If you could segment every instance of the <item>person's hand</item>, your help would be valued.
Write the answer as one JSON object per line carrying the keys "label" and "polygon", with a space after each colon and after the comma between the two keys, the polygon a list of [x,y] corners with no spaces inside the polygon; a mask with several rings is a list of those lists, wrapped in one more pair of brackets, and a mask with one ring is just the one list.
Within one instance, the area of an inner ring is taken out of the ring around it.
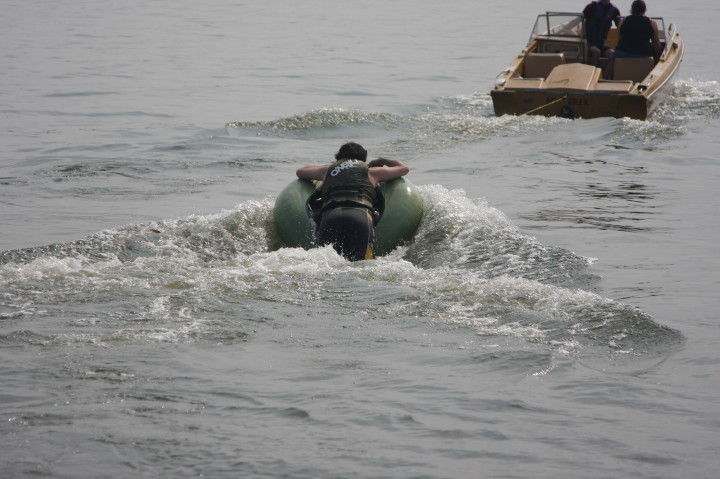
{"label": "person's hand", "polygon": [[390,166],[390,163],[393,161],[383,158],[378,158],[369,162],[368,165],[369,168],[386,166],[386,165]]}

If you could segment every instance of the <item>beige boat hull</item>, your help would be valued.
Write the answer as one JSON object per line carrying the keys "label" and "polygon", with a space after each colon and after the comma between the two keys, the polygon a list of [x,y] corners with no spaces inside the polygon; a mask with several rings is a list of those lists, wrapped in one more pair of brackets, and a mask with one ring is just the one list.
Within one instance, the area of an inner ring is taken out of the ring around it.
{"label": "beige boat hull", "polygon": [[651,110],[651,103],[647,97],[641,94],[600,94],[584,92],[562,92],[542,90],[528,91],[492,90],[491,95],[496,115],[524,115],[529,114],[570,118],[586,118],[611,117],[620,118],[624,117],[641,120],[645,120]]}

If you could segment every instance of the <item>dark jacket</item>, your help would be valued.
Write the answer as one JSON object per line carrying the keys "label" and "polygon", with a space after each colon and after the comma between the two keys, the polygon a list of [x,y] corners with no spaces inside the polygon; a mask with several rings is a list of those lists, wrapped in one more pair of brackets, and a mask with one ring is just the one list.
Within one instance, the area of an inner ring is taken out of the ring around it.
{"label": "dark jacket", "polygon": [[590,45],[600,48],[604,45],[613,21],[618,25],[621,15],[619,9],[612,4],[606,6],[599,1],[593,1],[584,8],[583,13],[586,23],[587,40]]}
{"label": "dark jacket", "polygon": [[625,18],[620,28],[620,39],[616,49],[628,53],[651,56],[654,55],[652,44],[650,43],[654,32],[651,21],[648,17],[639,15],[632,15]]}

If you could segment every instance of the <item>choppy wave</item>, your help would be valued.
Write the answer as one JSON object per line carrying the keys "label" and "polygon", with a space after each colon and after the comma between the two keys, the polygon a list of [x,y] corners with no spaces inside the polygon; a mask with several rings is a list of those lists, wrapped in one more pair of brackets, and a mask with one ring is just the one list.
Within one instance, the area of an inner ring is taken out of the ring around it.
{"label": "choppy wave", "polygon": [[[500,212],[482,201],[469,199],[461,190],[448,190],[439,186],[424,186],[425,215],[415,241],[374,262],[348,263],[328,247],[311,250],[276,248],[271,220],[272,202],[248,202],[216,215],[196,216],[111,230],[71,243],[6,252],[0,256],[0,319],[18,322],[19,330],[4,338],[5,343],[62,344],[85,343],[108,346],[116,343],[206,341],[225,343],[249,340],[261,324],[297,316],[299,310],[309,308],[319,315],[357,316],[360,321],[398,321],[435,328],[459,328],[467,330],[469,339],[494,342],[507,337],[570,356],[586,350],[642,355],[651,350],[669,347],[681,340],[680,334],[656,324],[651,317],[629,306],[606,299],[591,290],[596,279],[586,271],[590,260],[560,248],[545,245],[522,233]],[[31,333],[22,329],[22,321],[43,322]]]}
{"label": "choppy wave", "polygon": [[309,139],[343,138],[367,136],[370,130],[404,132],[403,136],[391,138],[382,149],[391,151],[395,154],[414,157],[463,142],[499,136],[511,136],[550,129],[569,120],[534,116],[514,117],[496,117],[486,110],[489,95],[475,95],[467,97],[440,98],[434,108],[403,115],[337,108],[322,108],[271,121],[251,122],[230,122],[225,127],[230,136],[264,136],[276,138]]}
{"label": "choppy wave", "polygon": [[250,122],[230,122],[225,126],[229,135],[246,135],[267,136],[285,138],[334,138],[338,135],[332,134],[337,130],[341,130],[342,136],[346,134],[347,128],[352,126],[382,128],[389,128],[398,123],[399,119],[396,115],[380,113],[369,113],[353,109],[331,108],[322,108],[272,121]]}
{"label": "choppy wave", "polygon": [[670,118],[687,121],[701,119],[717,119],[720,115],[720,83],[716,81],[699,81],[692,78],[675,82],[671,93],[659,107],[660,115],[666,119]]}
{"label": "choppy wave", "polygon": [[501,211],[488,205],[483,199],[469,199],[462,190],[448,190],[440,186],[426,186],[421,188],[424,193],[424,220],[414,242],[408,249],[407,257],[413,263],[426,268],[435,268],[441,266],[467,269],[484,278],[495,278],[501,276],[521,277],[558,285],[581,280],[585,283],[590,277],[584,272],[592,260],[577,255],[564,249],[541,244],[533,237],[521,233]]}

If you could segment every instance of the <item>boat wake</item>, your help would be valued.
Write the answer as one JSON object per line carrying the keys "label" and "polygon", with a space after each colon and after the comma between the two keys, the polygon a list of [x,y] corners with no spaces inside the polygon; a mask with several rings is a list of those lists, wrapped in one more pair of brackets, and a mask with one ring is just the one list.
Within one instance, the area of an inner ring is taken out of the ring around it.
{"label": "boat wake", "polygon": [[[225,127],[230,137],[259,137],[321,140],[373,136],[382,137],[384,132],[403,132],[400,136],[389,137],[376,148],[391,155],[412,159],[465,142],[542,133],[544,130],[554,135],[561,126],[576,121],[563,118],[532,115],[518,116],[508,115],[497,117],[493,114],[491,97],[487,92],[438,98],[425,108],[406,114],[393,114],[338,108],[321,108],[272,121],[254,122],[230,122]],[[716,82],[703,82],[692,80],[681,80],[674,83],[666,98],[647,120],[610,119],[607,141],[616,144],[637,144],[641,147],[651,148],[685,134],[689,122],[700,120],[715,119],[720,116],[720,85]]]}
{"label": "boat wake", "polygon": [[360,110],[336,108],[321,108],[315,110],[272,121],[250,122],[231,122],[226,124],[226,130],[230,136],[264,136],[276,138],[282,138],[303,139],[307,138],[322,139],[344,138],[350,128],[389,128],[395,126],[400,119],[397,115],[378,113],[368,113]]}
{"label": "boat wake", "polygon": [[415,240],[374,261],[349,263],[328,247],[309,250],[276,247],[272,223],[272,201],[246,202],[215,215],[197,216],[107,230],[74,242],[0,253],[0,319],[14,321],[13,337],[34,344],[62,344],[85,343],[109,345],[115,342],[170,342],[203,341],[226,343],[250,340],[260,324],[278,321],[278,314],[296,322],[299,312],[310,303],[336,317],[434,329],[467,331],[466,342],[492,348],[540,348],[565,357],[646,358],[661,356],[683,339],[679,333],[657,324],[649,315],[592,291],[598,279],[586,271],[591,261],[561,248],[547,246],[522,233],[501,213],[481,200],[468,199],[462,190],[448,190],[439,186],[421,186],[426,210]]}

